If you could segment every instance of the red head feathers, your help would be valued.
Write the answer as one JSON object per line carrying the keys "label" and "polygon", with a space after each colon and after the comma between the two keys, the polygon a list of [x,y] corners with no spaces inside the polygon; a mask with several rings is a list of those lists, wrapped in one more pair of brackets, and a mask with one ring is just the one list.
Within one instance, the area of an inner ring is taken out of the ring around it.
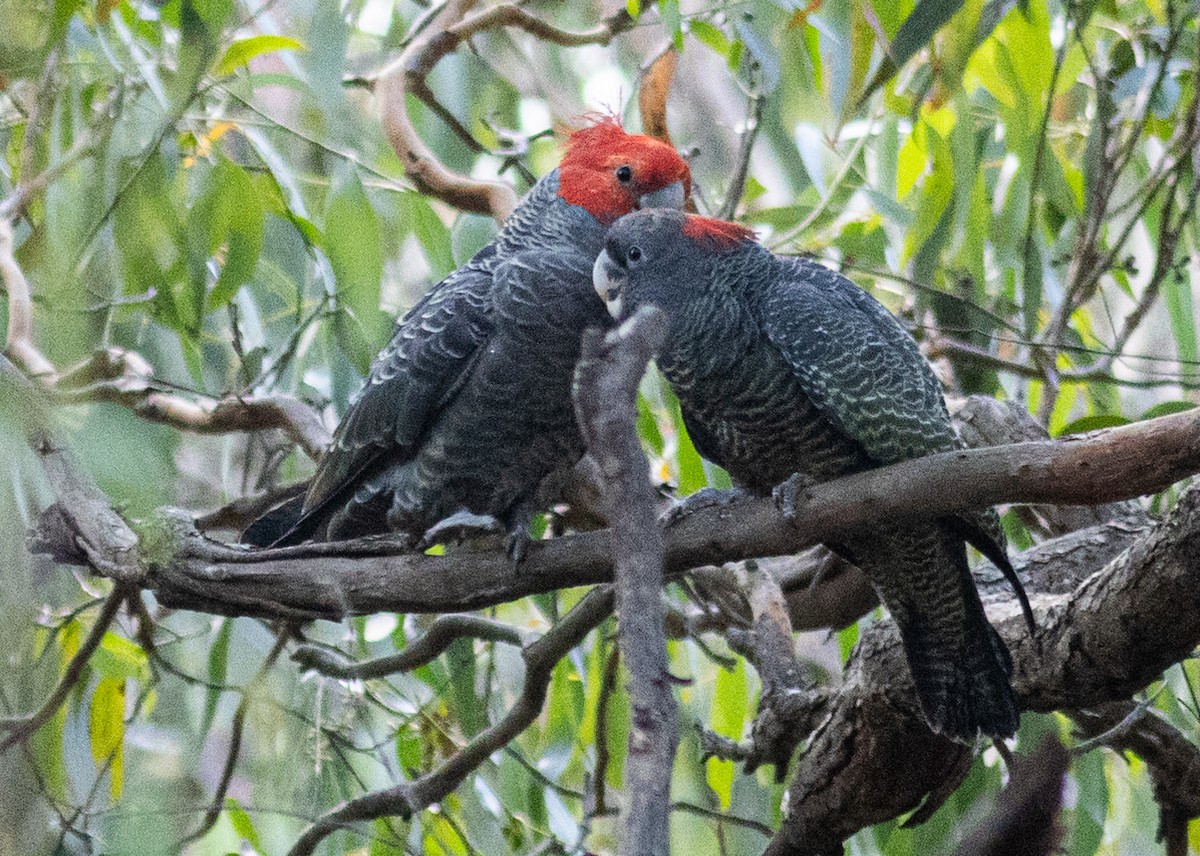
{"label": "red head feathers", "polygon": [[732,222],[696,215],[687,215],[682,228],[683,235],[694,241],[705,242],[715,249],[729,249],[745,241],[752,241],[756,238],[753,230]]}
{"label": "red head feathers", "polygon": [[670,205],[676,201],[679,208],[690,193],[691,181],[689,166],[670,145],[652,137],[626,133],[616,118],[603,117],[584,128],[571,133],[559,171],[559,195],[568,202],[583,207],[602,223],[609,224],[625,214],[646,206]]}

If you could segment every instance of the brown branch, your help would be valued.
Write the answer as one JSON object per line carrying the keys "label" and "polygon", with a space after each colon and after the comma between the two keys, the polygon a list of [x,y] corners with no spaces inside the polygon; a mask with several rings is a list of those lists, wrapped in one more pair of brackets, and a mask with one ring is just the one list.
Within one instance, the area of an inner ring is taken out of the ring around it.
{"label": "brown branch", "polygon": [[619,853],[626,855],[669,856],[670,781],[678,738],[676,725],[677,707],[670,683],[662,599],[664,547],[656,515],[656,492],[648,476],[649,464],[637,437],[637,389],[649,363],[661,348],[667,333],[665,314],[653,307],[645,307],[607,336],[597,328],[584,332],[573,392],[577,421],[605,482],[607,516],[611,526],[620,652],[629,672],[632,715],[625,772],[627,804],[621,815]]}
{"label": "brown branch", "polygon": [[201,435],[280,429],[312,459],[318,459],[331,439],[317,412],[309,405],[292,396],[283,394],[231,396],[223,398],[190,398],[162,391],[151,366],[140,354],[118,348],[105,348],[97,351],[87,360],[64,373],[54,387],[57,399],[63,403],[106,402],[121,404],[143,419]]}
{"label": "brown branch", "polygon": [[399,653],[366,661],[353,661],[339,651],[312,644],[299,646],[292,654],[292,659],[305,668],[313,669],[324,675],[341,679],[370,679],[415,669],[435,659],[455,641],[464,638],[481,639],[517,645],[523,644],[521,633],[515,627],[485,618],[467,614],[447,614],[441,616],[416,640],[410,643]]}
{"label": "brown branch", "polygon": [[[1023,709],[1042,711],[1083,708],[1130,697],[1172,664],[1189,655],[1200,638],[1200,605],[1191,594],[1200,582],[1200,489],[1186,492],[1170,516],[1099,572],[1089,575],[1068,594],[1036,597],[1037,639],[1031,639],[1013,602],[993,605],[990,616],[1012,652],[1015,665],[1013,680]],[[955,787],[970,763],[971,749],[933,735],[922,721],[893,622],[875,623],[863,636],[848,668],[844,687],[829,697],[829,713],[798,760],[789,795],[791,813],[767,854],[825,854],[858,829],[921,806],[916,822],[928,816]]]}
{"label": "brown branch", "polygon": [[612,614],[613,594],[610,587],[602,586],[590,590],[553,629],[524,649],[525,675],[522,694],[503,719],[489,726],[439,768],[417,779],[359,797],[344,803],[324,815],[305,832],[290,851],[290,856],[308,856],[328,834],[353,822],[397,814],[407,818],[445,797],[494,752],[506,745],[529,726],[541,713],[555,664],[583,641],[587,634]]}
{"label": "brown branch", "polygon": [[[428,76],[443,58],[474,37],[488,31],[509,27],[523,30],[539,40],[566,47],[606,44],[633,25],[633,20],[623,8],[590,30],[571,32],[554,27],[514,3],[502,3],[470,15],[478,0],[448,0],[437,12],[424,20],[421,29],[404,50],[398,60],[381,73],[378,83],[383,127],[390,144],[401,160],[406,174],[419,192],[436,198],[462,211],[489,215],[502,222],[510,215],[518,201],[514,189],[507,183],[475,179],[450,171],[420,138],[408,114],[406,95],[413,94],[432,106],[446,121],[450,118],[434,97],[427,83]],[[459,137],[464,137],[464,128],[456,120],[447,122]]]}
{"label": "brown branch", "polygon": [[11,222],[0,216],[0,281],[7,291],[9,312],[6,352],[20,370],[51,391],[59,401],[69,403],[101,401],[121,404],[148,421],[169,425],[180,430],[209,434],[280,429],[312,459],[318,458],[331,439],[318,414],[310,406],[290,395],[232,396],[222,399],[201,398],[192,399],[162,391],[149,363],[139,353],[116,348],[100,349],[89,359],[61,374],[33,343],[32,297],[29,285],[14,256]]}
{"label": "brown branch", "polygon": [[426,28],[402,53],[398,61],[382,74],[378,84],[383,128],[389,142],[403,164],[405,172],[419,192],[439,199],[463,211],[490,215],[499,221],[505,220],[516,206],[517,196],[512,187],[505,183],[479,180],[456,174],[443,165],[420,138],[408,114],[406,95],[417,83],[421,83],[439,60],[455,49],[461,40],[449,35],[448,30],[460,22],[475,4],[477,0],[448,0],[430,20]]}
{"label": "brown branch", "polygon": [[6,353],[27,375],[52,383],[58,374],[50,362],[33,343],[33,318],[32,297],[28,282],[15,258],[12,225],[9,219],[0,217],[0,281],[8,293],[8,325],[6,339]]}
{"label": "brown branch", "polygon": [[[1155,492],[1200,470],[1200,412],[1189,411],[1074,438],[945,453],[851,476],[809,488],[799,504],[794,524],[784,520],[770,499],[746,499],[725,507],[699,510],[666,531],[665,572],[672,576],[695,567],[764,556],[789,555],[882,518],[900,520],[949,514],[1006,502],[1102,503]],[[611,535],[607,530],[532,542],[518,573],[501,550],[462,550],[439,556],[414,555],[393,539],[383,538],[252,551],[204,539],[178,522],[168,522],[176,530],[143,581],[164,605],[223,614],[302,619],[342,617],[383,611],[434,612],[472,610],[555,589],[611,580]],[[47,537],[41,547],[65,561],[88,564],[70,537]]]}
{"label": "brown branch", "polygon": [[38,710],[28,715],[0,721],[0,730],[9,732],[0,742],[0,752],[24,741],[51,719],[80,680],[90,659],[100,645],[122,604],[128,596],[128,592],[118,586],[106,599],[102,610],[85,639],[69,662],[56,688]]}
{"label": "brown branch", "polygon": [[[506,27],[513,27],[523,30],[541,41],[549,42],[564,47],[579,47],[589,45],[607,46],[616,36],[630,28],[634,22],[624,7],[590,30],[574,32],[558,29],[530,13],[515,3],[501,3],[464,19],[460,22],[447,28],[446,35],[456,41],[450,49],[484,31]],[[430,64],[424,71],[424,75],[433,68]]]}

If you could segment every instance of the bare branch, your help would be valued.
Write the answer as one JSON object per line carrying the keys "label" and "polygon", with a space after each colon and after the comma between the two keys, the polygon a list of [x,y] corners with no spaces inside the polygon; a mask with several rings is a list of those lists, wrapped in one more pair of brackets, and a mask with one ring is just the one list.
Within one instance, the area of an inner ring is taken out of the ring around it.
{"label": "bare branch", "polygon": [[331,439],[319,416],[311,406],[292,396],[284,394],[232,396],[220,399],[187,397],[162,391],[151,366],[140,354],[117,348],[107,348],[96,351],[90,359],[64,373],[55,386],[58,400],[68,403],[103,401],[122,404],[144,419],[186,431],[205,434],[281,430],[312,459],[318,459]]}
{"label": "bare branch", "polygon": [[448,34],[449,27],[459,24],[477,0],[448,0],[430,20],[426,28],[403,52],[397,62],[382,74],[378,87],[384,133],[403,164],[407,175],[419,192],[435,197],[463,211],[490,215],[499,221],[505,220],[516,206],[517,196],[512,187],[504,183],[478,180],[453,173],[443,165],[421,139],[409,117],[405,94],[421,83],[440,59],[455,49],[460,41]]}
{"label": "bare branch", "polygon": [[625,785],[628,803],[621,817],[619,854],[669,855],[670,781],[678,738],[676,726],[677,708],[670,684],[661,590],[663,583],[663,542],[656,516],[656,492],[648,477],[649,464],[638,440],[636,398],[641,377],[667,337],[665,315],[657,308],[645,307],[607,336],[597,328],[585,331],[573,392],[576,415],[591,454],[596,460],[605,483],[607,516],[611,526],[620,651],[629,671],[632,714]]}
{"label": "bare branch", "polygon": [[[428,76],[439,62],[465,42],[484,32],[509,27],[524,30],[540,40],[566,47],[609,44],[613,38],[630,27],[634,21],[623,8],[590,30],[579,32],[564,31],[545,22],[515,3],[502,3],[470,15],[478,0],[448,0],[436,13],[423,20],[421,28],[396,62],[382,73],[378,83],[383,127],[387,138],[403,164],[406,174],[420,193],[437,198],[462,211],[491,215],[499,221],[506,220],[518,202],[514,189],[507,183],[475,179],[450,171],[422,141],[408,115],[406,95],[412,93],[433,106],[437,103],[427,83]],[[448,123],[461,138],[464,131],[456,120]],[[446,119],[450,118],[439,104],[435,109]]]}
{"label": "bare branch", "polygon": [[310,644],[299,646],[292,654],[292,659],[306,668],[314,669],[324,675],[342,679],[369,679],[415,669],[435,659],[456,640],[466,638],[481,639],[517,645],[523,644],[520,631],[507,624],[468,614],[447,614],[441,616],[416,640],[407,645],[404,650],[396,654],[359,662],[353,661],[340,652],[321,646]]}
{"label": "bare branch", "polygon": [[0,281],[8,293],[8,325],[6,341],[6,354],[28,375],[52,383],[57,376],[57,372],[49,361],[33,343],[33,318],[32,297],[28,282],[14,256],[14,240],[11,221],[0,216]]}
{"label": "bare branch", "polygon": [[[1200,413],[1189,411],[1075,438],[944,453],[842,478],[807,490],[792,525],[781,516],[771,499],[746,499],[723,508],[701,509],[666,531],[665,571],[671,576],[695,567],[764,556],[786,556],[882,518],[897,520],[944,515],[1006,502],[1102,503],[1155,492],[1200,469]],[[471,610],[558,588],[611,580],[611,534],[606,530],[532,542],[518,573],[501,550],[457,550],[442,556],[413,555],[394,539],[380,538],[254,551],[213,542],[180,527],[165,558],[157,562],[145,581],[164,605],[226,614],[299,619],[332,618],[383,611],[436,612]],[[60,554],[69,554],[75,545],[59,541]]]}

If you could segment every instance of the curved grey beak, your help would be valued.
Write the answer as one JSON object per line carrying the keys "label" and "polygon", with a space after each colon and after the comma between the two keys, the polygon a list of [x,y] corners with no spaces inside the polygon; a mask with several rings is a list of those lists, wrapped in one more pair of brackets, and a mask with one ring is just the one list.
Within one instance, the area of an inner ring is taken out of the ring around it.
{"label": "curved grey beak", "polygon": [[671,208],[682,211],[686,200],[686,192],[682,181],[677,181],[658,190],[643,194],[638,201],[639,209],[654,208]]}
{"label": "curved grey beak", "polygon": [[622,304],[622,291],[626,281],[625,272],[613,262],[606,250],[602,250],[595,262],[593,268],[593,284],[600,297],[605,303],[608,310],[614,319],[620,320]]}

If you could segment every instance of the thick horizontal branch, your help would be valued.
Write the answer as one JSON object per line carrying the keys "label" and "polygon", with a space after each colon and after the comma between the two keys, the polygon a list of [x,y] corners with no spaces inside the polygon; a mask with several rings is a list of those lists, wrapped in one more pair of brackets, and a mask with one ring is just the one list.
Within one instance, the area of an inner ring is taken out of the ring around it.
{"label": "thick horizontal branch", "polygon": [[[770,499],[749,499],[719,508],[702,509],[679,521],[666,532],[665,572],[675,575],[694,567],[762,556],[791,554],[877,520],[938,516],[1005,502],[1105,503],[1158,491],[1200,469],[1200,415],[1192,411],[1074,438],[939,454],[813,486],[801,498],[794,522],[785,521]],[[611,542],[608,530],[534,542],[518,570],[501,550],[452,550],[442,556],[414,555],[387,538],[249,552],[198,537],[180,537],[168,555],[153,565],[146,582],[166,605],[224,614],[290,618],[332,618],[385,611],[441,612],[477,609],[536,593],[612,580]]]}

